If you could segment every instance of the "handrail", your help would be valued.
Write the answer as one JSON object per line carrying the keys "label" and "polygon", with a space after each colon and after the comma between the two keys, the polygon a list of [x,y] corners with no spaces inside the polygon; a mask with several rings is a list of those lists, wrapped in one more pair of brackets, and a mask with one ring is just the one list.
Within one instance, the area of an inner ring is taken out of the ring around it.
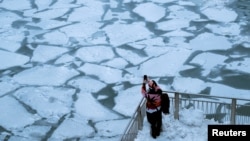
{"label": "handrail", "polygon": [[[174,117],[175,119],[179,119],[179,109],[183,107],[179,106],[184,102],[188,101],[192,101],[193,103],[197,103],[202,102],[201,103],[205,102],[207,106],[206,109],[211,108],[216,108],[216,113],[217,112],[219,112],[217,110],[221,110],[223,105],[225,105],[231,109],[230,111],[223,111],[227,113],[222,113],[225,114],[230,114],[230,124],[235,124],[236,122],[236,114],[237,114],[236,110],[237,106],[248,106],[250,110],[250,105],[241,105],[237,104],[237,100],[241,100],[250,102],[250,99],[238,98],[228,97],[218,96],[214,96],[202,94],[182,93],[174,91],[163,91],[163,93],[174,94],[174,97],[169,96],[170,100],[171,100],[170,105],[171,103],[172,112],[174,113]],[[141,129],[143,125],[143,120],[145,116],[145,102],[146,102],[145,98],[142,98],[133,115],[122,136],[121,141],[131,141],[135,139],[139,130],[141,130]],[[232,101],[229,103],[221,102],[214,100],[217,99],[228,99]],[[200,100],[194,98],[200,98],[198,97],[203,97],[211,99],[208,101]],[[180,99],[180,95],[182,95],[195,96],[190,98],[189,97],[185,98],[181,97]],[[250,122],[250,116],[247,116],[247,117]],[[217,116],[213,117],[216,118],[216,117]]]}
{"label": "handrail", "polygon": [[140,112],[140,118],[141,118],[138,122],[138,126],[136,126],[137,130],[141,130],[141,129],[143,125],[143,119],[145,115],[145,100],[146,102],[145,98],[142,98],[139,104],[136,109],[136,110],[131,118],[131,119],[126,128],[125,129],[124,133],[127,133],[122,135],[122,139],[120,140],[130,140],[126,138],[132,138],[134,139],[136,137],[137,133],[131,133],[130,130],[135,123],[134,124],[135,119],[139,118],[137,116]]}
{"label": "handrail", "polygon": [[217,96],[204,94],[200,94],[188,93],[173,91],[168,90],[166,91],[166,90],[162,92],[165,93],[163,92],[168,93],[177,93],[187,95],[200,96],[204,97],[217,98],[230,99],[234,99],[232,98],[239,100],[250,101],[250,99],[239,98],[235,97],[229,97]]}

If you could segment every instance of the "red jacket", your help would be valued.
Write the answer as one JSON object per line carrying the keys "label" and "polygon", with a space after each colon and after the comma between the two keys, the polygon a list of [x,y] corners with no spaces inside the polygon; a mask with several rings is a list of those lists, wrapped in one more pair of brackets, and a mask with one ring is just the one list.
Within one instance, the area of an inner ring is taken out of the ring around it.
{"label": "red jacket", "polygon": [[150,87],[147,92],[146,87],[146,86],[144,83],[141,89],[141,92],[143,96],[147,99],[146,106],[147,109],[154,109],[159,108],[160,105],[161,107],[161,97],[162,91],[160,87],[158,86],[157,85],[154,89],[150,89]]}

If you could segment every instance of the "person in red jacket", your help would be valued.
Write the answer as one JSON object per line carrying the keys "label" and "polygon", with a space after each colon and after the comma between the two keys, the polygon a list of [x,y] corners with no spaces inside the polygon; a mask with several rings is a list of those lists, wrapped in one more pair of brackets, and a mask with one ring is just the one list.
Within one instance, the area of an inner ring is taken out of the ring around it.
{"label": "person in red jacket", "polygon": [[[144,75],[143,83],[142,85],[141,92],[143,96],[147,99],[146,104],[146,113],[147,119],[151,126],[151,134],[153,138],[155,138],[160,135],[162,125],[162,121],[161,102],[161,98],[162,90],[157,84],[154,80],[151,80],[147,78],[147,75]],[[148,84],[148,89],[146,88],[146,84]]]}

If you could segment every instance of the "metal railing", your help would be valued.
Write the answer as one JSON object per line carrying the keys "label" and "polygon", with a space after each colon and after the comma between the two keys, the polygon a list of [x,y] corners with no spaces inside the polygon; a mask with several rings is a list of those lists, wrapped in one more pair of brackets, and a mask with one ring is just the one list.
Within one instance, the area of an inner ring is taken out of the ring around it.
{"label": "metal railing", "polygon": [[[199,109],[203,111],[207,119],[213,119],[220,124],[250,124],[250,99],[245,99],[225,97],[207,95],[203,94],[198,94],[182,93],[170,91],[165,91],[162,93],[168,93],[170,100],[170,113],[173,113],[175,119],[179,119],[179,111],[184,108],[192,108]],[[146,102],[145,98],[142,99],[131,119],[121,138],[121,141],[132,141],[136,138],[138,131],[142,129],[143,125],[143,121],[146,114],[145,104]]]}

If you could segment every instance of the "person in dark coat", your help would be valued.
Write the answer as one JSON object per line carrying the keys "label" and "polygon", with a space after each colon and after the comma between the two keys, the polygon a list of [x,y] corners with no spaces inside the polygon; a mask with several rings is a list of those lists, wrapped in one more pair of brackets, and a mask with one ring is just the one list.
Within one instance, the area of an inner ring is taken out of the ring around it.
{"label": "person in dark coat", "polygon": [[[141,92],[144,98],[145,97],[147,99],[146,104],[146,113],[147,119],[151,126],[151,134],[153,138],[155,138],[160,135],[162,124],[162,119],[161,104],[161,100],[162,90],[157,84],[154,80],[152,80],[148,79],[146,75],[144,75],[143,83],[141,88]],[[148,89],[146,88],[146,84],[148,84]]]}

